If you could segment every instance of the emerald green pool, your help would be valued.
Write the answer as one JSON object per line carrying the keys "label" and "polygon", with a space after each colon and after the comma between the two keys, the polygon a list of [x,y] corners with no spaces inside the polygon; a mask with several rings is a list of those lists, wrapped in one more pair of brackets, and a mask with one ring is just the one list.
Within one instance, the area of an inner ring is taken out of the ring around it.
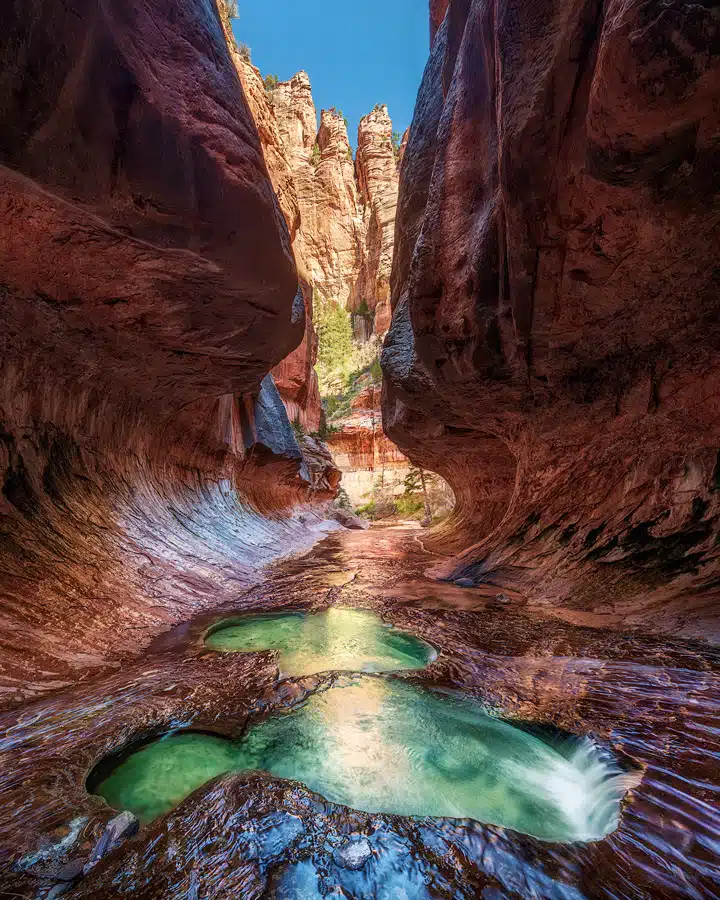
{"label": "emerald green pool", "polygon": [[547,840],[568,842],[597,840],[617,828],[624,781],[616,765],[585,740],[542,739],[491,715],[473,699],[429,691],[390,677],[348,676],[333,687],[313,695],[303,706],[258,722],[236,743],[207,734],[175,733],[146,746],[126,759],[95,789],[112,807],[131,810],[146,823],[180,803],[186,796],[213,777],[231,771],[262,770],[276,776],[299,781],[331,801],[373,813],[464,818],[501,825]]}
{"label": "emerald green pool", "polygon": [[434,648],[416,637],[387,625],[374,613],[366,610],[331,608],[317,613],[299,612],[246,616],[223,623],[206,637],[206,645],[214,650],[232,652],[275,650],[279,652],[279,665],[283,676],[298,676],[327,671],[386,672],[424,668],[437,656]]}

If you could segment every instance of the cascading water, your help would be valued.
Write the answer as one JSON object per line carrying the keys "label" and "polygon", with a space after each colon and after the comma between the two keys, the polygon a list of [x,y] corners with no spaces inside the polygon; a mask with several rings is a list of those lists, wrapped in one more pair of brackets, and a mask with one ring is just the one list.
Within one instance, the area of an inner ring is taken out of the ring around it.
{"label": "cascading water", "polygon": [[477,701],[461,695],[431,692],[395,678],[347,675],[330,688],[314,693],[306,703],[290,712],[272,716],[250,727],[238,744],[210,735],[183,733],[170,735],[136,752],[94,789],[115,807],[131,809],[145,822],[170,809],[208,780],[225,772],[258,770],[303,783],[332,802],[373,813],[467,819],[504,826],[547,840],[568,842],[598,840],[618,827],[621,800],[629,784],[615,761],[587,739],[541,738],[488,713]]}

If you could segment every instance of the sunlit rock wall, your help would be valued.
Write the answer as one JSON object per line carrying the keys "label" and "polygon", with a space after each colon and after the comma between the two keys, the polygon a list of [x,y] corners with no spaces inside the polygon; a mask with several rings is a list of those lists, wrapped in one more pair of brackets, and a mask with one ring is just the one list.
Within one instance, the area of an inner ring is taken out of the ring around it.
{"label": "sunlit rock wall", "polygon": [[249,59],[237,50],[232,36],[228,33],[230,49],[252,116],[257,126],[262,150],[270,178],[288,227],[293,245],[293,251],[300,276],[300,283],[305,311],[305,331],[301,344],[273,369],[274,378],[290,419],[309,432],[318,431],[321,420],[321,405],[317,375],[314,367],[317,356],[317,337],[313,324],[312,287],[303,273],[302,240],[298,235],[301,223],[300,209],[295,182],[296,158],[286,147],[285,138],[281,133],[273,99],[273,92],[266,88],[262,75]]}
{"label": "sunlit rock wall", "polygon": [[393,128],[386,106],[378,106],[360,121],[358,132],[358,146],[356,156],[356,169],[360,199],[362,204],[365,236],[360,272],[354,290],[352,307],[355,311],[363,304],[373,315],[373,333],[384,336],[390,324],[390,276],[392,264],[398,188],[398,165],[392,141]]}
{"label": "sunlit rock wall", "polygon": [[360,250],[364,239],[352,158],[345,124],[341,115],[333,110],[322,110],[319,130],[308,75],[301,71],[288,82],[281,82],[272,92],[273,107],[293,173],[300,209],[300,228],[295,243],[296,254],[307,273],[309,280],[319,295],[344,307],[348,305],[360,265]]}
{"label": "sunlit rock wall", "polygon": [[402,165],[393,275],[393,322],[383,351],[385,428],[402,451],[449,479],[459,500],[456,515],[437,538],[439,547],[470,547],[446,571],[518,586],[534,601],[601,613],[610,624],[621,620],[701,635],[717,634],[720,410],[720,312],[715,254],[718,179],[717,22],[710,7],[673,0],[662,5],[617,1],[551,0],[538,5],[515,0],[456,0],[432,5],[435,35]]}
{"label": "sunlit rock wall", "polygon": [[25,699],[135,654],[160,630],[211,604],[236,598],[265,561],[314,539],[312,514],[293,507],[332,493],[338,473],[320,447],[299,448],[268,371],[298,346],[307,329],[288,228],[271,186],[257,134],[214,7],[187,1],[129,0],[121,5],[27,1],[2,9],[0,93],[0,336],[0,619],[4,639],[0,670],[0,704]]}
{"label": "sunlit rock wall", "polygon": [[336,465],[342,473],[342,486],[354,507],[362,507],[372,500],[376,492],[389,496],[403,493],[405,478],[410,468],[410,462],[387,437],[382,429],[381,393],[379,385],[370,385],[353,398],[349,415],[332,423],[337,430],[328,435],[327,442]]}

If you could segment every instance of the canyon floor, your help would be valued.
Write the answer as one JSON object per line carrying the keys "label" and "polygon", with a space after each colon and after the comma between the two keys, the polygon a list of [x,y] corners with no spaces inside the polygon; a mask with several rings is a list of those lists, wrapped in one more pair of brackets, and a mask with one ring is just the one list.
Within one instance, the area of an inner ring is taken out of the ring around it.
{"label": "canyon floor", "polygon": [[[424,550],[421,529],[400,526],[331,534],[309,552],[268,568],[267,577],[232,603],[165,632],[140,658],[117,671],[0,716],[0,783],[4,812],[0,830],[0,896],[95,898],[113,897],[264,898],[474,898],[717,897],[720,683],[717,652],[706,643],[652,635],[633,629],[580,626],[552,616],[498,584],[467,589],[427,577],[440,558]],[[337,672],[281,679],[274,653],[221,653],[208,650],[204,639],[210,626],[232,614],[256,611],[321,610],[332,606],[373,610],[389,623],[433,644],[439,655],[425,669],[393,675],[411,684],[474,696],[510,720],[591,738],[618,757],[628,776],[620,826],[606,838],[592,843],[556,844],[467,819],[411,818],[361,812],[329,802],[300,784],[259,773],[228,774],[209,781],[172,810],[123,840],[106,827],[119,813],[86,789],[86,779],[100,760],[138,741],[186,728],[236,738],[254,721],[301,705],[341,677]]]}

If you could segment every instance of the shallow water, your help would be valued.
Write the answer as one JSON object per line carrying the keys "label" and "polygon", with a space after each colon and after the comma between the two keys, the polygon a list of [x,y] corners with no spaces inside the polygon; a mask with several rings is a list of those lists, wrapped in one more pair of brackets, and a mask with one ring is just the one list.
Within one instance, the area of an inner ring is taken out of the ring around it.
{"label": "shallow water", "polygon": [[432,646],[417,638],[384,623],[375,613],[366,610],[331,608],[317,613],[297,612],[243,617],[229,621],[211,632],[206,639],[207,646],[214,650],[242,652],[265,650],[279,651],[281,673],[286,676],[298,676],[330,671],[385,672],[423,668],[437,656]]}
{"label": "shallow water", "polygon": [[368,812],[418,817],[452,817],[502,825],[543,839],[567,842],[597,840],[617,827],[624,779],[614,761],[586,740],[540,738],[491,715],[478,702],[455,695],[432,692],[395,679],[358,676],[316,694],[296,710],[269,718],[250,728],[239,743],[204,734],[174,734],[147,746],[125,760],[96,790],[114,807],[132,810],[145,823],[170,809],[210,778],[229,771],[260,770],[301,782],[328,800]]}
{"label": "shallow water", "polygon": [[[632,773],[607,777],[606,758],[582,740],[550,747],[581,772],[582,800],[601,832],[604,806],[614,814],[616,791],[628,787],[618,828],[604,841],[551,843],[469,819],[396,817],[320,802],[300,784],[235,771],[237,749],[232,743],[232,772],[205,785],[87,872],[72,888],[73,899],[225,896],[283,898],[345,896],[350,900],[396,896],[412,900],[535,897],[539,900],[646,900],[653,898],[704,900],[718,895],[718,737],[720,726],[720,668],[716,648],[627,629],[581,628],[514,601],[501,607],[478,591],[432,583],[422,575],[433,562],[415,540],[415,531],[389,530],[339,533],[318,546],[311,555],[279,565],[242,602],[234,616],[306,608],[323,602],[361,609],[378,606],[399,631],[414,633],[441,651],[432,666],[412,674],[412,684],[474,696],[520,720],[551,724],[563,731],[597,735],[594,743],[619,751]],[[88,766],[134,735],[161,734],[189,727],[237,733],[257,716],[295,705],[333,677],[328,674],[282,682],[268,654],[196,652],[215,616],[203,615],[187,623],[133,663],[0,718],[0,788],[4,815],[0,827],[0,885],[17,896],[36,897],[39,877],[18,867],[22,859],[47,856],[82,828],[66,859],[84,858],[116,812],[86,794]],[[355,735],[329,693],[282,717],[289,719],[328,701],[328,742],[342,747],[339,721]],[[345,848],[367,841],[373,854],[358,871],[345,867]],[[571,819],[570,789],[556,806],[563,817]],[[195,786],[192,781],[180,786],[172,803]],[[211,759],[209,777],[228,763]],[[358,573],[337,587],[342,572]],[[385,681],[381,676],[359,676],[359,681]],[[434,744],[446,749],[446,734]]]}

